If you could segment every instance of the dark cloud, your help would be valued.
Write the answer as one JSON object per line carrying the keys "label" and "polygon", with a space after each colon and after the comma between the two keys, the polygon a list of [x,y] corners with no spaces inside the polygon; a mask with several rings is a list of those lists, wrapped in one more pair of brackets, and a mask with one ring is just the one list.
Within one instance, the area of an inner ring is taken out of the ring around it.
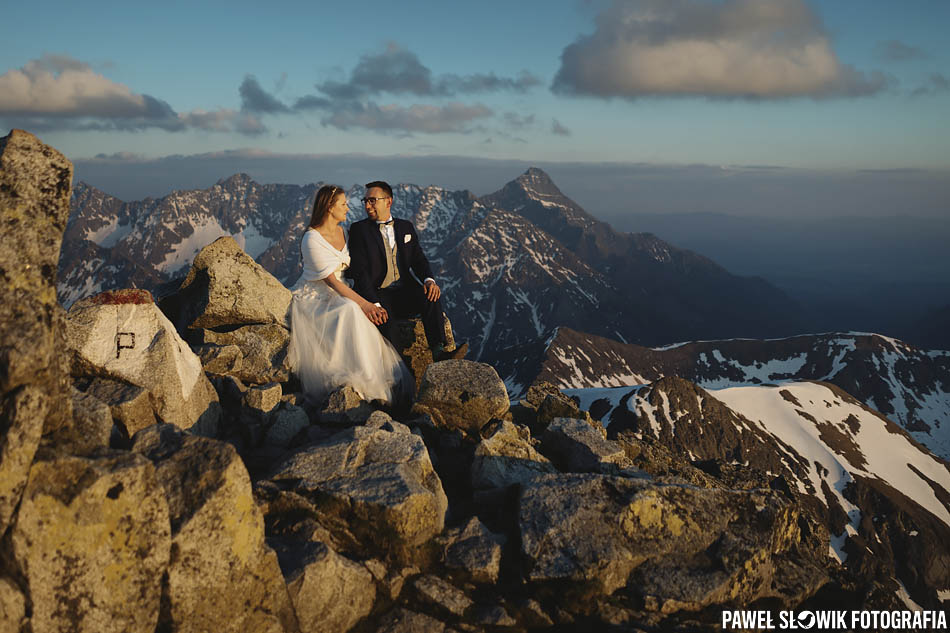
{"label": "dark cloud", "polygon": [[492,73],[486,74],[477,74],[465,76],[447,75],[440,76],[436,85],[436,94],[448,95],[468,93],[503,92],[523,93],[531,88],[541,84],[540,79],[523,70],[517,78],[498,77]]}
{"label": "dark cloud", "polygon": [[877,58],[884,61],[907,61],[917,59],[922,59],[927,57],[926,53],[920,48],[914,47],[897,40],[889,40],[877,43],[874,48],[874,53]]}
{"label": "dark cloud", "polygon": [[928,78],[927,82],[914,90],[911,95],[916,97],[923,96],[929,96],[946,93],[950,90],[950,80],[946,76],[939,73],[932,73]]}
{"label": "dark cloud", "polygon": [[391,43],[383,53],[362,56],[346,82],[327,81],[317,85],[317,90],[334,99],[358,99],[369,95],[383,93],[425,95],[433,95],[432,72],[421,63],[414,53]]}
{"label": "dark cloud", "polygon": [[239,88],[242,103],[241,110],[245,112],[258,113],[276,113],[289,112],[290,109],[276,98],[262,89],[256,78],[251,75],[246,75]]}
{"label": "dark cloud", "polygon": [[316,85],[317,90],[331,99],[346,100],[357,100],[384,93],[437,97],[451,97],[458,94],[497,92],[524,92],[542,82],[525,70],[516,78],[498,77],[492,73],[461,76],[452,74],[433,76],[432,71],[421,62],[416,54],[391,42],[382,53],[362,56],[346,81],[329,80]]}
{"label": "dark cloud", "polygon": [[821,22],[803,0],[724,0],[718,3],[701,0],[617,0],[597,17],[595,32],[567,46],[562,53],[561,66],[553,82],[552,91],[562,94],[633,98],[645,96],[700,96],[718,98],[776,99],[802,97],[864,96],[884,90],[890,81],[881,73],[866,74],[839,62]]}
{"label": "dark cloud", "polygon": [[571,136],[571,131],[560,123],[557,119],[552,119],[552,126],[551,130],[553,134],[561,136]]}
{"label": "dark cloud", "polygon": [[10,70],[0,76],[0,118],[6,125],[40,131],[64,130],[91,131],[113,130],[120,131],[137,131],[154,128],[176,133],[191,128],[213,131],[236,131],[247,134],[259,134],[263,127],[247,115],[230,110],[177,112],[165,101],[147,94],[138,94],[96,72],[87,63],[62,55],[46,55],[39,59],[28,62],[23,68]]}
{"label": "dark cloud", "polygon": [[296,100],[293,106],[293,109],[298,111],[313,110],[328,109],[333,105],[333,101],[327,98],[311,95],[307,95]]}

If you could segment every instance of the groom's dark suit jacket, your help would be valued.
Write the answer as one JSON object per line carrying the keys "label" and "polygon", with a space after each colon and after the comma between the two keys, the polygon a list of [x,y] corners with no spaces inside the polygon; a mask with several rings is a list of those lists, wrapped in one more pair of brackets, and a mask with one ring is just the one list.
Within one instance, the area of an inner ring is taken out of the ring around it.
{"label": "groom's dark suit jacket", "polygon": [[[349,231],[349,241],[348,246],[352,261],[346,275],[354,281],[354,290],[370,302],[379,302],[377,290],[386,277],[387,265],[385,247],[381,231],[375,220],[367,218],[352,224]],[[393,226],[397,244],[397,263],[402,284],[418,284],[409,273],[410,269],[420,281],[433,276],[429,263],[420,246],[418,236],[412,223],[395,217]]]}

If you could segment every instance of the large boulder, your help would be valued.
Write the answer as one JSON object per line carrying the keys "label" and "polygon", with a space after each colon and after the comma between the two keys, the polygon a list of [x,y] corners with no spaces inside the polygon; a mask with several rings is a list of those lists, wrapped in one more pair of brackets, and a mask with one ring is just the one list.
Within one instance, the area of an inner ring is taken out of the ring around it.
{"label": "large boulder", "polygon": [[260,325],[247,325],[221,332],[205,329],[196,332],[190,339],[196,346],[203,358],[207,359],[205,367],[206,371],[234,376],[249,384],[261,384],[271,382],[286,382],[290,377],[290,369],[287,359],[287,352],[290,335],[288,328],[278,324],[272,323]]}
{"label": "large boulder", "polygon": [[74,372],[117,379],[149,390],[155,412],[161,421],[206,435],[215,435],[221,414],[217,393],[205,375],[199,360],[154,303],[149,292],[140,290],[123,290],[103,293],[77,302],[70,309],[67,320],[67,342],[74,356]]}
{"label": "large boulder", "polygon": [[133,451],[140,452],[154,462],[158,480],[165,492],[170,514],[172,549],[175,554],[168,567],[166,585],[163,589],[162,625],[178,632],[298,631],[297,621],[275,553],[264,541],[263,517],[254,500],[247,470],[234,448],[228,443],[183,433],[169,425],[157,425],[139,432],[133,439]]}
{"label": "large boulder", "polygon": [[626,455],[623,447],[620,443],[605,439],[602,432],[584,420],[573,418],[554,418],[547,426],[541,437],[541,450],[562,470],[572,472],[603,472],[609,474],[614,474],[625,468],[632,467],[632,462]]}
{"label": "large boulder", "polygon": [[517,427],[510,422],[503,421],[490,430],[488,436],[482,439],[475,449],[471,470],[471,485],[476,488],[501,488],[516,484],[526,483],[544,474],[556,473],[557,469],[551,462],[534,448],[527,427]]}
{"label": "large boulder", "polygon": [[443,562],[447,568],[461,575],[468,580],[481,583],[494,584],[498,579],[502,554],[502,547],[506,540],[504,536],[492,533],[477,517],[472,517],[467,524],[447,531],[441,539],[444,545],[443,554]]}
{"label": "large boulder", "polygon": [[16,584],[10,578],[0,577],[0,631],[16,633],[22,630],[26,620],[26,602],[25,597]]}
{"label": "large boulder", "polygon": [[399,607],[383,617],[375,633],[446,633],[454,631],[438,620],[424,614],[404,609]]}
{"label": "large boulder", "polygon": [[447,507],[447,499],[422,439],[399,426],[393,431],[363,427],[355,427],[341,431],[324,442],[296,453],[279,466],[270,478],[280,485],[287,487],[319,504],[324,511],[333,511],[345,521],[353,532],[385,553],[403,559],[409,558],[414,548],[425,543],[443,530]]}
{"label": "large boulder", "polygon": [[114,424],[110,409],[106,404],[93,396],[73,388],[71,395],[73,411],[73,424],[58,430],[46,437],[44,441],[55,446],[58,450],[76,455],[87,455],[95,453],[100,449],[109,447]]}
{"label": "large boulder", "polygon": [[0,141],[0,413],[0,534],[7,528],[25,483],[29,466],[44,430],[52,431],[68,424],[71,418],[68,364],[62,344],[64,313],[56,298],[55,279],[61,243],[70,208],[72,165],[63,155],[23,130],[14,130]]}
{"label": "large boulder", "polygon": [[440,425],[465,430],[476,437],[482,426],[494,418],[501,418],[508,412],[509,398],[504,384],[493,367],[487,364],[464,360],[447,360],[428,365],[420,385],[415,408],[418,412],[430,414]]}
{"label": "large boulder", "polygon": [[93,459],[74,456],[38,456],[32,467],[10,539],[13,558],[27,588],[32,608],[32,630],[38,633],[49,631],[86,631],[93,633],[153,632],[158,622],[162,577],[168,566],[171,548],[168,504],[151,463],[138,454],[118,453]]}
{"label": "large boulder", "polygon": [[[565,581],[593,595],[607,595],[624,586],[639,567],[657,572],[637,575],[643,599],[664,612],[699,608],[718,603],[747,604],[767,596],[795,605],[826,580],[819,568],[808,562],[826,556],[827,540],[815,523],[808,526],[809,539],[802,536],[806,518],[777,493],[763,490],[739,491],[653,483],[647,480],[589,474],[545,476],[523,487],[519,513],[522,549],[528,579],[539,582]],[[790,573],[794,569],[795,583],[789,594],[783,593],[785,585],[775,577]]]}
{"label": "large boulder", "polygon": [[43,421],[49,411],[51,404],[47,394],[41,386],[23,386],[4,396],[0,406],[0,534],[4,533],[20,500],[20,496],[26,484],[30,467],[41,438]]}
{"label": "large boulder", "polygon": [[221,237],[202,249],[195,258],[191,269],[176,294],[164,299],[161,306],[171,314],[180,330],[239,325],[277,323],[289,328],[290,291],[242,250],[232,237]]}
{"label": "large boulder", "polygon": [[148,390],[128,382],[96,377],[83,381],[78,381],[77,385],[84,393],[97,399],[108,407],[114,424],[120,436],[124,441],[128,441],[136,432],[157,422],[151,402],[151,397]]}
{"label": "large boulder", "polygon": [[275,546],[301,628],[303,632],[344,633],[352,629],[358,622],[369,614],[375,602],[376,592],[373,575],[363,566],[339,554],[322,542],[306,542],[290,545],[279,544]]}
{"label": "large boulder", "polygon": [[412,585],[417,597],[421,602],[430,604],[440,611],[462,618],[473,605],[473,601],[461,590],[437,576],[427,574],[419,576],[413,580]]}

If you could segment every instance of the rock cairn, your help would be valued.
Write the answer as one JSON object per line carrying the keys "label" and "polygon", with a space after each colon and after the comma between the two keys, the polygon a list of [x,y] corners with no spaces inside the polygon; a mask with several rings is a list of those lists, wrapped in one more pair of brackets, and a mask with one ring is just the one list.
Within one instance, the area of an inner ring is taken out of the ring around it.
{"label": "rock cairn", "polygon": [[[0,142],[0,277],[0,406],[0,631],[87,631],[91,632],[220,631],[293,632],[607,630],[702,630],[718,622],[720,609],[758,602],[783,608],[825,604],[893,607],[893,597],[830,563],[826,528],[787,494],[766,488],[735,489],[669,454],[650,461],[634,436],[609,437],[599,423],[551,385],[537,384],[513,407],[494,368],[482,363],[410,356],[419,391],[411,409],[388,410],[344,385],[324,402],[307,402],[286,363],[289,293],[227,237],[206,246],[181,285],[155,302],[147,291],[119,290],[78,302],[66,315],[55,302],[54,269],[68,208],[71,165],[28,133],[15,131]],[[415,335],[403,349],[424,349]]]}

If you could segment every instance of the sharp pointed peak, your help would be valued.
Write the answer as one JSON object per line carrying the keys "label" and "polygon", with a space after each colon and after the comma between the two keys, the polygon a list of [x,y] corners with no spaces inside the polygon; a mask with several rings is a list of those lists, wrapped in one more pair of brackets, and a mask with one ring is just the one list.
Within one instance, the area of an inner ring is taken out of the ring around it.
{"label": "sharp pointed peak", "polygon": [[563,194],[555,184],[551,177],[542,169],[535,167],[531,167],[513,180],[508,182],[498,193],[505,191],[510,192],[522,192],[532,198],[542,197],[549,198],[553,196],[563,197]]}
{"label": "sharp pointed peak", "polygon": [[527,169],[518,179],[542,180],[545,181],[553,182],[549,175],[542,169],[532,166]]}
{"label": "sharp pointed peak", "polygon": [[216,185],[225,185],[234,184],[239,185],[248,183],[252,181],[252,178],[247,173],[239,172],[228,177],[219,179],[216,183]]}

